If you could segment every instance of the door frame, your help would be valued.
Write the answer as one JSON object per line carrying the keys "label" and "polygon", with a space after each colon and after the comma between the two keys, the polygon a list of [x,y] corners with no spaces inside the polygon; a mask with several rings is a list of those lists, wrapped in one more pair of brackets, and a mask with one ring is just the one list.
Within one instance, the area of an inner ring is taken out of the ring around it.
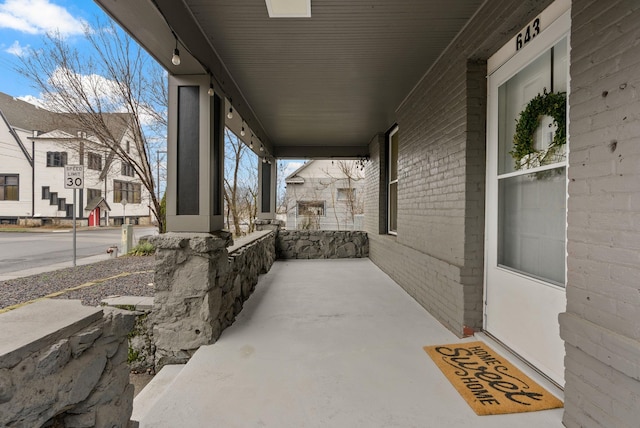
{"label": "door frame", "polygon": [[[541,365],[533,357],[521,354],[508,343],[494,337],[487,328],[489,274],[490,269],[501,269],[497,263],[498,202],[498,146],[497,142],[498,128],[496,121],[498,110],[498,92],[491,89],[499,87],[563,38],[567,36],[568,54],[570,59],[570,30],[571,26],[570,9],[568,2],[563,0],[555,2],[539,16],[552,20],[530,44],[510,55],[508,45],[499,50],[488,62],[487,91],[486,193],[485,202],[485,251],[483,297],[483,330],[554,383],[560,386],[564,381],[557,372],[554,376],[541,370]],[[549,287],[560,288],[554,284],[520,273],[505,269],[511,274],[522,277]],[[566,149],[567,161],[565,166],[567,173],[569,166],[569,105],[567,101],[567,142]],[[530,173],[547,169],[545,166],[526,170]],[[567,75],[567,100],[570,92],[570,76]],[[566,236],[567,230],[565,225],[565,261],[567,256],[566,247]],[[565,197],[568,198],[568,179],[565,190]],[[565,262],[565,287],[567,280],[567,271]],[[565,304],[566,308],[566,287],[565,290]],[[559,324],[557,334],[559,339]]]}

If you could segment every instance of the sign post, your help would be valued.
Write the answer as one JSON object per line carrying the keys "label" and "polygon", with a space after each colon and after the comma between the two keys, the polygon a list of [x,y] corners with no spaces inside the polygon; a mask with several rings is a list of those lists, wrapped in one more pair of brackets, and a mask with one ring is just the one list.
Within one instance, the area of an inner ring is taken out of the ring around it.
{"label": "sign post", "polygon": [[77,251],[76,238],[76,227],[77,195],[77,189],[80,189],[84,188],[84,169],[83,165],[65,165],[64,184],[65,189],[73,189],[73,266],[76,267],[76,255]]}

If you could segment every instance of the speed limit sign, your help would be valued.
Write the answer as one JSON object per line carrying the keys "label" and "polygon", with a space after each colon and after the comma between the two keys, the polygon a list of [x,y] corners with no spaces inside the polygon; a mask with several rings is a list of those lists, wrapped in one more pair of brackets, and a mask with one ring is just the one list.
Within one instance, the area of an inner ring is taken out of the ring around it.
{"label": "speed limit sign", "polygon": [[65,167],[64,184],[65,189],[80,189],[84,188],[84,169],[83,165],[66,165]]}

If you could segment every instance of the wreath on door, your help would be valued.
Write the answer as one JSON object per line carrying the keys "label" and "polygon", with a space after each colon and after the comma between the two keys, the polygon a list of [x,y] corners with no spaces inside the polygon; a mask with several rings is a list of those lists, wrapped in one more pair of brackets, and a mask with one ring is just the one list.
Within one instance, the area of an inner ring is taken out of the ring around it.
{"label": "wreath on door", "polygon": [[[547,93],[545,89],[543,94],[539,94],[531,100],[520,114],[516,125],[516,129],[513,141],[513,150],[509,152],[515,162],[515,169],[519,170],[526,166],[531,167],[539,166],[551,163],[556,159],[556,155],[566,143],[566,92],[555,92]],[[553,140],[545,150],[536,150],[534,144],[534,135],[543,116],[550,116],[553,120],[552,125],[557,125]]]}

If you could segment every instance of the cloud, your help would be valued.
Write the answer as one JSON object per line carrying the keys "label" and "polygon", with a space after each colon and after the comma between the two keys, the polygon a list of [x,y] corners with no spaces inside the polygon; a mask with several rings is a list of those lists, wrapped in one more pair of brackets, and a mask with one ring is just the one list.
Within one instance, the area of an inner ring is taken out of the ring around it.
{"label": "cloud", "polygon": [[27,102],[36,106],[40,108],[46,108],[46,106],[43,100],[32,95],[27,95],[23,96],[15,97],[18,99]]}
{"label": "cloud", "polygon": [[0,6],[0,28],[12,29],[18,31],[29,34],[43,34],[49,32],[58,32],[63,36],[75,35],[82,34],[85,21],[73,17],[66,9],[47,0],[5,0]]}
{"label": "cloud", "polygon": [[305,162],[301,161],[284,161],[287,162],[284,169],[284,176],[287,177],[299,168],[304,165]]}
{"label": "cloud", "polygon": [[29,44],[25,47],[21,46],[19,42],[19,41],[16,40],[10,47],[5,50],[5,52],[21,57],[28,55],[29,51]]}

